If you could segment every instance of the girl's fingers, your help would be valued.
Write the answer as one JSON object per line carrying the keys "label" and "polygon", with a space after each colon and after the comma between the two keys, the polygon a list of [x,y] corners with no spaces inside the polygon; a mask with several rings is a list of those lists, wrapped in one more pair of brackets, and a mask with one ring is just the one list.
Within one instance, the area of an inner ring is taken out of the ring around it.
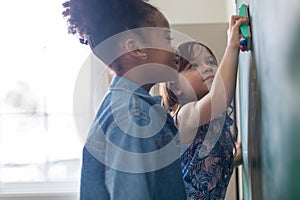
{"label": "girl's fingers", "polygon": [[248,22],[247,18],[243,17],[244,18],[238,18],[240,19],[236,20],[235,26],[238,26],[239,27],[243,24],[248,24]]}
{"label": "girl's fingers", "polygon": [[248,24],[248,19],[245,17],[237,15],[232,15],[229,23],[229,27],[227,31],[228,39],[228,45],[233,45],[239,48],[240,44],[240,26],[243,24]]}
{"label": "girl's fingers", "polygon": [[237,15],[232,15],[229,23],[229,27],[232,27],[235,23],[235,21],[240,17]]}
{"label": "girl's fingers", "polygon": [[242,16],[237,15],[233,15],[232,14],[231,19],[229,23],[229,26],[230,28],[236,25],[240,26],[242,23],[248,24],[248,22],[247,18]]}
{"label": "girl's fingers", "polygon": [[237,32],[238,34],[239,30],[239,29],[242,24],[246,24],[248,23],[246,18],[244,17],[238,17],[240,18],[235,18],[234,23],[233,22],[230,28],[229,26],[229,30],[233,33],[233,32]]}

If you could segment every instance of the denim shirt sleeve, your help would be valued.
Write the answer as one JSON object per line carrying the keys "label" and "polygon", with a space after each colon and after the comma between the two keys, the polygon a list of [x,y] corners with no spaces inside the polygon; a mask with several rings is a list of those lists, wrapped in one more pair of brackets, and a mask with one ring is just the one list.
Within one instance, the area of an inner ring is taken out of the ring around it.
{"label": "denim shirt sleeve", "polygon": [[105,171],[105,167],[102,162],[101,162],[94,157],[89,151],[86,147],[84,147],[83,152],[83,157],[81,174],[80,193],[80,200],[110,200],[109,194],[107,189],[103,181],[106,178],[104,177]]}

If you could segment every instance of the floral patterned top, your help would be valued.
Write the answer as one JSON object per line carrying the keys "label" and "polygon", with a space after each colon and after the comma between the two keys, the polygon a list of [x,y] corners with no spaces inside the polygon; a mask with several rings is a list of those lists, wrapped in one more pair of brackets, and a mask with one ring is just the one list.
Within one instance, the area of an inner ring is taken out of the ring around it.
{"label": "floral patterned top", "polygon": [[192,143],[188,145],[183,145],[181,158],[181,163],[184,182],[188,200],[221,200],[225,198],[226,192],[234,167],[233,146],[231,136],[230,127],[233,123],[233,120],[226,115],[228,114],[222,114],[222,116],[215,119],[199,128],[198,132]]}

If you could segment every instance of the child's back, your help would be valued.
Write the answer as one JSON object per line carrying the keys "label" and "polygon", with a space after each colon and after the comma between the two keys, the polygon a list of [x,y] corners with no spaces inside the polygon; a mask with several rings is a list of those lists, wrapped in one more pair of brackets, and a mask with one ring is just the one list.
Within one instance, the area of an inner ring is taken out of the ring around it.
{"label": "child's back", "polygon": [[[176,128],[170,115],[163,115],[164,110],[160,105],[160,98],[156,97],[151,97],[148,92],[131,81],[118,76],[113,79],[109,92],[104,99],[100,107],[96,118],[86,143],[84,151],[84,159],[90,158],[89,162],[83,162],[82,170],[81,189],[81,195],[82,199],[96,199],[101,197],[101,195],[106,194],[112,199],[155,199],[159,200],[164,199],[185,199],[180,167],[178,146],[180,146]],[[160,131],[154,135],[152,131],[156,129],[157,125],[152,123],[148,112],[152,108],[152,115],[156,118],[152,120],[166,121]],[[167,145],[171,152],[164,151]],[[139,133],[140,138],[131,134]],[[167,153],[158,153],[159,149]],[[157,106],[157,108],[153,110],[153,106]],[[130,99],[125,97],[130,95]],[[144,137],[140,137],[143,133]]]}

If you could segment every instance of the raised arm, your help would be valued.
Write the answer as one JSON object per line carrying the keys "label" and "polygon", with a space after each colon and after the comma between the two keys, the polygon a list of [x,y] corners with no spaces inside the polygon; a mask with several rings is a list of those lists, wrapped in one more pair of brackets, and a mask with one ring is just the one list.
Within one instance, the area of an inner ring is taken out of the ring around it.
{"label": "raised arm", "polygon": [[240,27],[242,23],[247,23],[247,19],[244,17],[233,15],[230,20],[228,32],[228,43],[222,60],[219,66],[212,85],[210,92],[200,100],[186,104],[182,107],[178,114],[178,121],[177,121],[180,131],[183,133],[189,132],[196,129],[200,126],[208,122],[212,119],[224,112],[230,104],[235,90],[237,72],[238,60],[240,44]]}

